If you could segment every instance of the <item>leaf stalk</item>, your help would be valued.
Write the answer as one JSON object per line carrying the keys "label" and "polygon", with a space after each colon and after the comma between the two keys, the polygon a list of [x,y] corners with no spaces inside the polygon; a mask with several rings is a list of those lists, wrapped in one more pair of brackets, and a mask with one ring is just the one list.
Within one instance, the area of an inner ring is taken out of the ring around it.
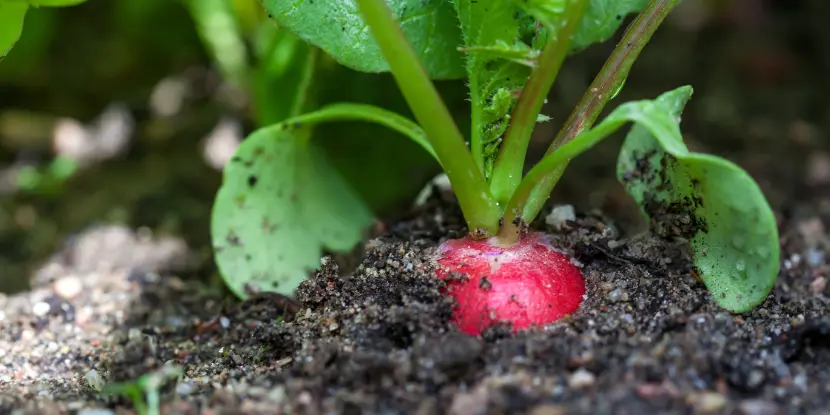
{"label": "leaf stalk", "polygon": [[488,187],[483,175],[479,169],[466,145],[462,135],[445,104],[434,86],[417,54],[405,36],[394,16],[384,0],[356,0],[363,17],[389,66],[394,77],[416,119],[422,127],[431,143],[452,185],[470,230],[471,234],[484,236],[495,235],[499,228],[500,210]]}

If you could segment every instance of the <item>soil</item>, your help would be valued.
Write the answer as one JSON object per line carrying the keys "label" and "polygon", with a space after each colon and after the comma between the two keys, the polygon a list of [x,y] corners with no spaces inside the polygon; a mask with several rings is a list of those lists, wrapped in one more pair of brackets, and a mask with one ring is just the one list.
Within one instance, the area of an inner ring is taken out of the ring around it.
{"label": "soil", "polygon": [[[685,242],[649,233],[612,171],[620,141],[612,139],[572,164],[553,196],[555,203],[572,203],[580,214],[559,228],[535,222],[582,265],[588,289],[578,313],[548,327],[513,335],[505,326],[473,338],[457,332],[449,321],[453,304],[443,296],[430,264],[436,244],[466,232],[455,203],[436,196],[424,207],[385,223],[366,245],[361,266],[344,276],[332,258],[301,287],[295,300],[268,294],[238,304],[224,290],[211,261],[207,222],[219,174],[194,155],[194,140],[211,130],[219,110],[200,107],[164,126],[151,126],[138,115],[141,131],[164,131],[167,139],[141,138],[125,157],[102,164],[73,180],[61,195],[46,197],[17,196],[0,199],[0,287],[9,294],[0,294],[0,413],[35,414],[66,413],[99,414],[136,412],[134,401],[100,392],[103,384],[134,381],[177,365],[185,374],[160,387],[162,413],[218,413],[613,414],[830,414],[830,238],[825,227],[830,218],[830,154],[826,137],[830,127],[830,107],[826,99],[830,53],[826,46],[829,3],[741,0],[737,12],[690,27],[691,18],[665,26],[645,50],[617,101],[650,97],[688,82],[696,89],[681,126],[690,149],[722,155],[744,167],[759,182],[775,211],[779,225],[782,265],[776,286],[764,303],[747,314],[731,315],[716,306],[694,273]],[[551,102],[575,102],[610,48],[605,44],[574,58],[563,69]],[[18,102],[35,107],[44,98],[38,93],[14,90]],[[567,105],[557,105],[544,112],[559,121],[567,116]],[[542,123],[539,137],[551,136]]]}
{"label": "soil", "polygon": [[[262,296],[231,307],[218,292],[205,291],[204,284],[170,275],[187,269],[182,241],[135,234],[125,227],[95,227],[74,239],[40,271],[34,291],[2,299],[3,411],[21,407],[33,413],[94,407],[129,408],[131,402],[119,397],[107,397],[96,391],[102,382],[131,381],[171,364],[184,366],[185,376],[163,388],[163,410],[172,413],[442,413],[465,414],[508,413],[556,414],[573,413],[813,413],[830,408],[830,305],[825,297],[830,291],[816,276],[823,268],[822,251],[800,260],[805,241],[804,233],[782,234],[785,265],[774,291],[760,307],[743,315],[730,315],[717,307],[691,271],[685,244],[642,234],[623,240],[609,219],[584,214],[558,228],[546,227],[558,245],[580,261],[587,283],[586,301],[575,315],[553,325],[512,336],[508,327],[492,328],[479,338],[459,334],[448,321],[454,304],[439,292],[443,283],[434,277],[431,256],[439,240],[465,232],[455,206],[435,200],[413,218],[392,224],[385,234],[368,242],[363,263],[351,276],[341,275],[332,260],[299,289],[298,303],[276,296]],[[104,245],[112,252],[131,252],[129,257],[100,256]]]}

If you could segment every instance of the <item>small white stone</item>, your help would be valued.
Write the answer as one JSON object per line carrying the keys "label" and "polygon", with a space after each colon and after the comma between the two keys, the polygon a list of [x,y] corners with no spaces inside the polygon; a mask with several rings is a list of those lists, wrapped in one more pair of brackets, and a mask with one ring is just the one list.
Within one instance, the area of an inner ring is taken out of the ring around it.
{"label": "small white stone", "polygon": [[578,389],[590,387],[595,383],[596,379],[595,375],[588,371],[583,368],[580,368],[571,374],[568,380],[568,383],[571,388]]}
{"label": "small white stone", "polygon": [[572,221],[576,219],[575,211],[573,205],[559,205],[555,206],[551,213],[546,216],[545,221],[547,225],[553,226],[557,228],[561,228],[563,224],[567,221]]}
{"label": "small white stone", "polygon": [[79,415],[112,415],[115,413],[114,412],[108,409],[104,408],[85,408],[76,413]]}
{"label": "small white stone", "polygon": [[691,404],[696,409],[696,413],[714,413],[719,411],[726,405],[727,401],[725,396],[719,393],[713,392],[702,392],[704,393],[693,394],[687,397],[687,402]]}
{"label": "small white stone", "polygon": [[743,400],[739,405],[740,414],[749,415],[772,415],[780,413],[779,408],[775,403],[758,399]]}
{"label": "small white stone", "polygon": [[59,279],[55,282],[54,287],[55,293],[61,297],[65,299],[72,299],[79,295],[82,291],[83,287],[81,281],[78,277],[70,276]]}
{"label": "small white stone", "polygon": [[42,301],[35,304],[34,305],[32,310],[35,315],[39,317],[43,317],[47,315],[50,311],[51,310],[51,306],[47,303]]}
{"label": "small white stone", "polygon": [[189,395],[194,391],[194,387],[191,383],[185,382],[181,382],[176,384],[175,391],[179,396],[185,396]]}
{"label": "small white stone", "polygon": [[432,195],[435,189],[442,193],[447,193],[452,191],[452,186],[447,175],[442,173],[432,179],[419,193],[415,200],[414,204],[416,207],[424,205]]}
{"label": "small white stone", "polygon": [[810,291],[815,294],[820,294],[824,291],[828,283],[827,279],[825,277],[819,276],[811,282],[810,287]]}
{"label": "small white stone", "polygon": [[268,399],[272,402],[278,403],[283,402],[286,398],[286,392],[284,386],[276,386],[270,391],[268,395]]}

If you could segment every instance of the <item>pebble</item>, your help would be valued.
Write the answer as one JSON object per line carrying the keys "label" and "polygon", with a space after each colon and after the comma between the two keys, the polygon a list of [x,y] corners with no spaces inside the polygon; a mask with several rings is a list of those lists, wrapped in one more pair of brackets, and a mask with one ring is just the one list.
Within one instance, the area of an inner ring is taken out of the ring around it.
{"label": "pebble", "polygon": [[567,221],[572,221],[576,219],[575,211],[573,205],[558,205],[553,208],[552,212],[545,217],[545,223],[549,225],[554,227],[559,228]]}
{"label": "pebble", "polygon": [[41,301],[33,305],[32,310],[35,315],[39,317],[44,317],[50,312],[51,308],[51,307],[48,303]]}
{"label": "pebble", "polygon": [[310,393],[306,391],[304,391],[297,395],[296,402],[301,405],[307,406],[311,404],[313,401],[313,399]]}
{"label": "pebble", "polygon": [[489,399],[489,392],[487,387],[483,385],[480,385],[471,391],[466,393],[459,393],[455,395],[448,411],[450,415],[468,415],[487,414],[487,406]]}
{"label": "pebble", "polygon": [[564,415],[569,413],[567,408],[559,405],[551,404],[545,404],[534,407],[530,412],[530,415]]}
{"label": "pebble", "polygon": [[746,384],[749,388],[754,389],[761,386],[765,380],[765,375],[761,370],[755,369],[749,372]]}
{"label": "pebble", "polygon": [[580,368],[571,374],[568,380],[569,387],[576,389],[586,388],[595,384],[596,378],[594,374],[582,368]]}
{"label": "pebble", "polygon": [[827,286],[827,280],[824,276],[819,276],[811,282],[810,287],[810,291],[815,294],[819,294],[824,292],[824,291]]}
{"label": "pebble", "polygon": [[286,392],[284,386],[276,386],[269,392],[268,397],[269,400],[276,403],[280,403],[284,401],[286,397]]}
{"label": "pebble", "polygon": [[806,392],[808,388],[808,381],[807,377],[804,373],[800,373],[793,378],[793,385],[801,390],[801,391]]}
{"label": "pebble", "polygon": [[77,412],[78,415],[112,415],[115,413],[114,412],[108,409],[104,408],[86,408]]}
{"label": "pebble", "polygon": [[815,186],[819,186],[830,183],[830,154],[823,152],[817,152],[819,151],[811,153],[807,161],[806,178],[806,182],[810,185]]}
{"label": "pebble", "polygon": [[128,340],[131,342],[137,342],[141,340],[142,336],[141,330],[137,328],[130,328],[128,331]]}
{"label": "pebble", "polygon": [[741,402],[738,407],[741,415],[775,415],[779,413],[779,407],[774,403],[758,399],[752,399]]}
{"label": "pebble", "polygon": [[670,391],[664,385],[660,383],[653,382],[651,383],[647,383],[639,384],[636,388],[636,394],[641,398],[646,400],[663,397],[670,394]]}
{"label": "pebble", "polygon": [[696,413],[713,413],[721,410],[726,404],[727,398],[723,395],[716,392],[704,392],[702,393],[694,394],[687,396],[687,402],[695,408]]}
{"label": "pebble", "polygon": [[189,382],[177,382],[175,389],[176,394],[180,396],[185,396],[189,395],[193,392],[195,388],[193,383]]}
{"label": "pebble", "polygon": [[629,299],[629,295],[627,291],[618,288],[611,291],[608,295],[608,299],[614,302],[627,302]]}
{"label": "pebble", "polygon": [[73,299],[81,293],[83,289],[81,279],[74,276],[70,276],[61,278],[55,282],[54,287],[55,293],[59,296],[65,299]]}
{"label": "pebble", "polygon": [[810,249],[807,254],[808,261],[811,266],[819,266],[823,263],[824,259],[824,252],[820,250],[816,249]]}

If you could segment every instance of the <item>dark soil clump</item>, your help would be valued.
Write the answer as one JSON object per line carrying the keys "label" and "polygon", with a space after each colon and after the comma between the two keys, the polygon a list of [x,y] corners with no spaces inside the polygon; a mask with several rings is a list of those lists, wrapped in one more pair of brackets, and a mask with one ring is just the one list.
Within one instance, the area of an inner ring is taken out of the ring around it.
{"label": "dark soil clump", "polygon": [[[232,307],[194,282],[169,276],[170,261],[155,260],[156,269],[138,268],[126,261],[105,276],[99,271],[77,271],[78,283],[91,288],[66,301],[53,281],[43,279],[39,290],[2,299],[4,315],[0,348],[4,349],[3,408],[28,408],[35,412],[92,406],[129,408],[129,401],[96,392],[96,383],[134,380],[167,364],[183,365],[185,376],[162,389],[163,409],[172,413],[203,413],[209,409],[221,413],[444,413],[463,414],[520,413],[545,414],[584,413],[815,413],[829,407],[830,307],[815,281],[820,264],[787,259],[773,294],[756,310],[738,317],[718,309],[693,273],[685,242],[662,239],[648,234],[622,240],[612,224],[599,217],[584,216],[549,231],[560,248],[570,252],[581,262],[587,285],[586,300],[576,314],[546,328],[512,335],[506,327],[489,329],[480,339],[460,334],[449,323],[454,303],[440,292],[443,283],[434,277],[430,259],[439,238],[464,232],[456,210],[433,204],[416,219],[395,224],[387,234],[368,242],[363,263],[349,276],[341,276],[334,261],[325,262],[320,272],[300,287],[297,303],[267,294]],[[800,234],[783,234],[785,259],[806,248]],[[165,259],[163,250],[146,249],[148,257]],[[35,310],[37,302],[48,302],[50,313]],[[64,263],[68,273],[85,265]]]}

